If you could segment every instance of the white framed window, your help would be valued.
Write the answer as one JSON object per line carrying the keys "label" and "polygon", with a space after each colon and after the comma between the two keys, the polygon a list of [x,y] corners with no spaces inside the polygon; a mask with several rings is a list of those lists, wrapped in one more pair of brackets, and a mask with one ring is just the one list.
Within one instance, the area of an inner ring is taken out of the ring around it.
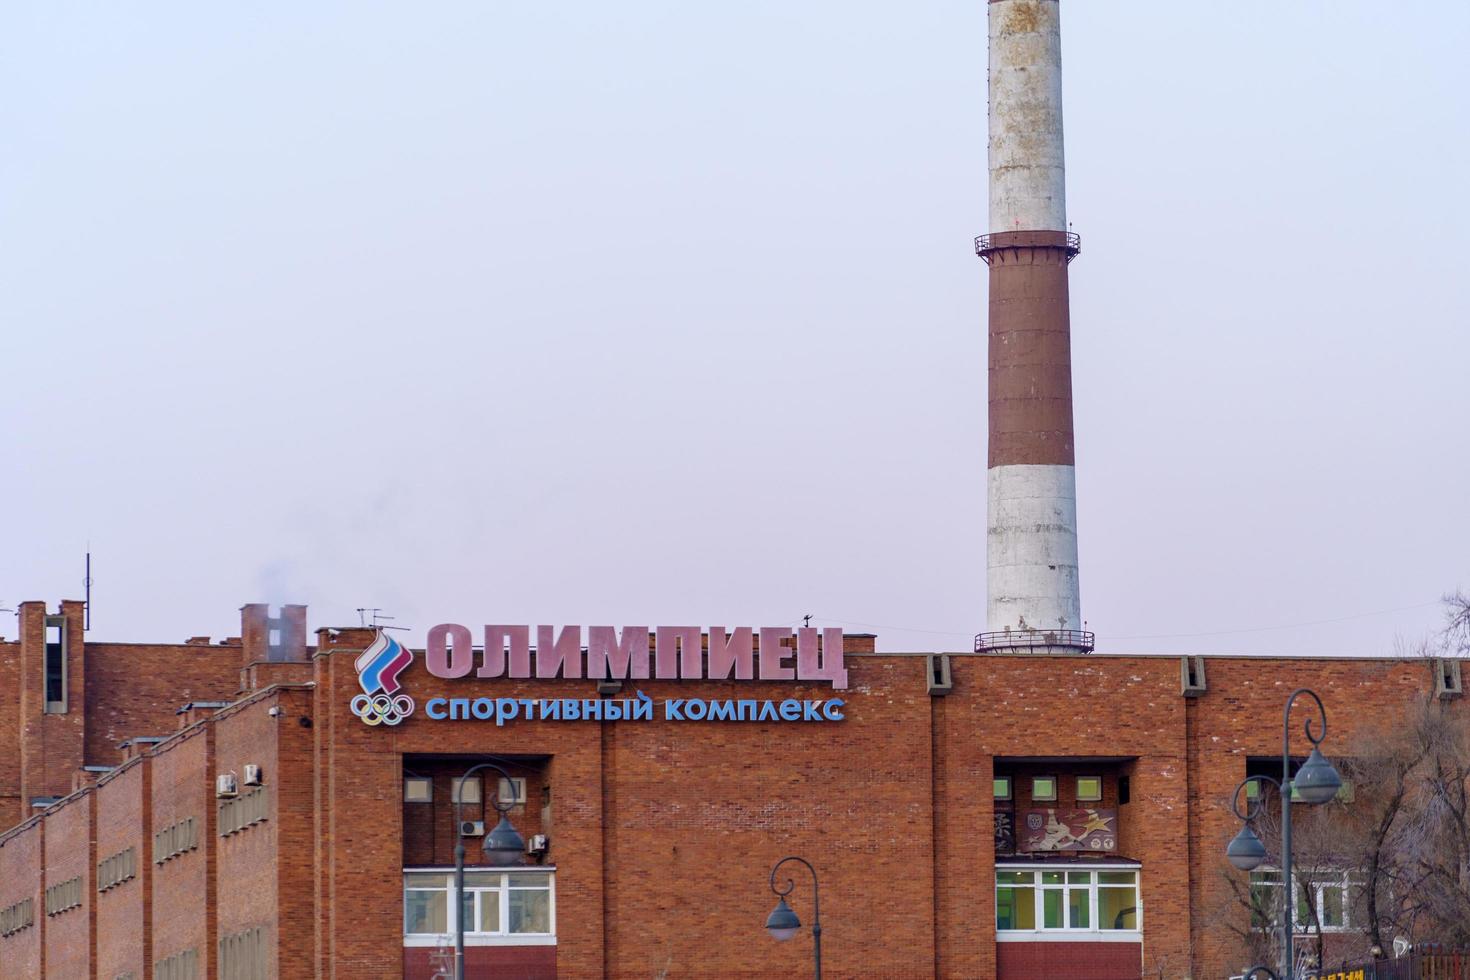
{"label": "white framed window", "polygon": [[1032,941],[1052,939],[1075,941],[1140,941],[1142,924],[1139,897],[1139,869],[1135,866],[1113,865],[1086,869],[1071,865],[1041,868],[1034,865],[1001,865],[996,868],[996,928],[999,941]]}
{"label": "white framed window", "polygon": [[1012,800],[1012,778],[1009,776],[998,776],[993,778],[993,799],[1007,801]]}
{"label": "white framed window", "polygon": [[1076,802],[1100,802],[1103,797],[1103,782],[1101,776],[1076,776]]}
{"label": "white framed window", "polygon": [[1057,778],[1053,776],[1033,776],[1031,799],[1036,802],[1053,802],[1057,800]]}
{"label": "white framed window", "polygon": [[[1360,879],[1352,872],[1332,869],[1293,873],[1294,931],[1304,934],[1314,933],[1319,926],[1322,933],[1347,932],[1353,929],[1351,907],[1354,888],[1360,886]],[[1263,868],[1250,872],[1250,888],[1253,929],[1264,931],[1279,927],[1281,913],[1282,877],[1280,869]]]}
{"label": "white framed window", "polygon": [[431,777],[408,776],[404,777],[404,801],[420,803],[432,802],[433,797],[432,788],[432,781]]}
{"label": "white framed window", "polygon": [[481,803],[481,782],[480,777],[474,776],[467,778],[457,777],[452,780],[450,801],[451,805],[457,800],[463,803]]}
{"label": "white framed window", "polygon": [[518,807],[525,807],[527,803],[527,785],[525,777],[501,777],[498,784],[497,797],[500,804],[505,805],[513,803]]}
{"label": "white framed window", "polygon": [[433,946],[456,933],[458,916],[463,916],[467,945],[555,945],[555,877],[553,867],[531,866],[522,868],[490,870],[479,868],[465,871],[465,891],[460,903],[454,902],[455,872],[443,869],[407,869],[404,873],[404,946]]}
{"label": "white framed window", "polygon": [[404,936],[439,936],[450,932],[448,910],[453,878],[442,873],[404,873]]}

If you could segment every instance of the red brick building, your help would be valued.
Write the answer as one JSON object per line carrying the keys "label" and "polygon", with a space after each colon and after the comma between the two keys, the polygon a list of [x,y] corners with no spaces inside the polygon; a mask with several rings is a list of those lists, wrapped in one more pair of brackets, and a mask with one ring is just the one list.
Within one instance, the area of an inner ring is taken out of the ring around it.
{"label": "red brick building", "polygon": [[[364,724],[360,657],[376,638],[372,629],[320,629],[309,646],[303,607],[244,607],[242,637],[167,645],[114,644],[83,639],[81,603],[21,606],[18,638],[0,643],[0,827],[0,978],[185,978],[431,977],[452,943],[453,783],[474,762],[497,761],[516,778],[513,823],[535,850],[514,870],[487,869],[471,826],[467,977],[763,977],[808,975],[810,932],[782,944],[765,935],[771,865],[787,853],[807,857],[820,871],[825,966],[830,977],[1224,977],[1244,964],[1235,926],[1249,914],[1233,897],[1223,848],[1238,826],[1225,801],[1250,766],[1279,754],[1279,712],[1290,690],[1309,685],[1323,696],[1332,724],[1325,750],[1432,693],[1433,671],[1425,661],[874,653],[870,636],[845,637],[846,687],[824,680],[589,680],[591,653],[558,642],[559,667],[537,650],[546,678],[487,677],[482,649],[471,677],[431,676],[429,651],[397,670],[417,709],[394,724]],[[494,822],[492,799],[513,787],[467,784],[464,820]],[[704,676],[709,649],[681,647],[682,676]],[[568,701],[618,720],[541,716]],[[809,925],[810,883],[797,877],[791,904]],[[749,720],[711,720],[717,701]],[[648,717],[629,715],[640,691],[651,700]],[[518,706],[516,718],[494,717],[507,698]]]}

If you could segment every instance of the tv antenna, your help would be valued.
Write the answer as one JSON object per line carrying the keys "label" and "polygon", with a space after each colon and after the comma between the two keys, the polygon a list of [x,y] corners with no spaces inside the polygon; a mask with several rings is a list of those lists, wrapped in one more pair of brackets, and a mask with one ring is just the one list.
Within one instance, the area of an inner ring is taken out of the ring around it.
{"label": "tv antenna", "polygon": [[807,614],[802,617],[804,622],[804,627],[810,627],[810,622],[814,615],[815,614]]}
{"label": "tv antenna", "polygon": [[384,614],[381,607],[359,607],[355,610],[359,613],[361,627],[387,630],[408,630],[409,627],[387,625],[383,621],[396,619],[396,617]]}

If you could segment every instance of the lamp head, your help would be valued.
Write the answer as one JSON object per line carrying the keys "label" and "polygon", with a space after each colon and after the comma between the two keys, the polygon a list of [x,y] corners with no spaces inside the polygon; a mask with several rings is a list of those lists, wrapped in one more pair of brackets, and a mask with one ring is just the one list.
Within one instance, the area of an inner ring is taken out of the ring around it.
{"label": "lamp head", "polygon": [[503,867],[523,863],[525,848],[524,840],[511,824],[503,812],[499,821],[493,830],[483,838],[482,848],[490,865]]}
{"label": "lamp head", "polygon": [[1226,855],[1231,864],[1238,869],[1246,871],[1254,870],[1264,862],[1267,850],[1247,822],[1227,847]]}
{"label": "lamp head", "polygon": [[1341,778],[1332,765],[1321,754],[1315,746],[1313,750],[1292,781],[1292,785],[1298,797],[1309,804],[1319,804],[1327,802],[1334,798],[1342,786]]}
{"label": "lamp head", "polygon": [[766,928],[777,941],[784,941],[791,939],[799,929],[801,924],[796,914],[781,896],[776,907],[769,916],[766,923]]}

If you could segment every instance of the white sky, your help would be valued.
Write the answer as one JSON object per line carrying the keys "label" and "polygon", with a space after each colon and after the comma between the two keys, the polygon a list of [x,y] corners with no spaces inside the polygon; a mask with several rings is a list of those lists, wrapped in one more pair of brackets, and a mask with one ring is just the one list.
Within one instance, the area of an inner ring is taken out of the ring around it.
{"label": "white sky", "polygon": [[[885,649],[964,649],[984,620],[985,278],[969,244],[985,217],[985,3],[827,2],[441,3],[3,5],[0,9],[0,510],[0,603],[79,596],[84,550],[95,552],[94,639],[169,640],[236,632],[245,601],[308,602],[313,627],[357,622],[356,606],[383,606],[415,634],[436,621],[728,625],[814,621],[876,631]],[[1225,4],[1065,0],[1063,17],[1070,217],[1085,246],[1071,273],[1084,615],[1106,651],[1382,654],[1436,624],[1439,593],[1470,583],[1467,207],[1470,4],[1255,0]]]}

